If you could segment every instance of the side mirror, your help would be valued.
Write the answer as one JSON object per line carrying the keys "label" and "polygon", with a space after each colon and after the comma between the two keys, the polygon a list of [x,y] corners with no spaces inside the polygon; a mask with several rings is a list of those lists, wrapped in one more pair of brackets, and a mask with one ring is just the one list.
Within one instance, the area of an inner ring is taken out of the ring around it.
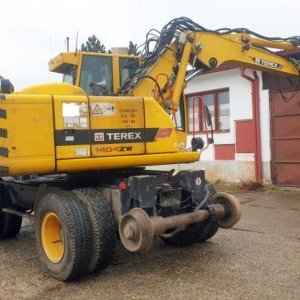
{"label": "side mirror", "polygon": [[210,112],[207,106],[208,105],[204,105],[204,110],[206,122],[209,127],[213,126],[212,125],[211,113]]}
{"label": "side mirror", "polygon": [[14,92],[14,87],[10,81],[11,80],[0,78],[0,93],[9,94],[13,92]]}

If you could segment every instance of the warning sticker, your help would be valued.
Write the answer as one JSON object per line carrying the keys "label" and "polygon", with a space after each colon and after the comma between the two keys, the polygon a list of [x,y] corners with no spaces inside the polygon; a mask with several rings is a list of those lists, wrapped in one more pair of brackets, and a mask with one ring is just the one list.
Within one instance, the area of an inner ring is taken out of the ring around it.
{"label": "warning sticker", "polygon": [[114,103],[102,102],[91,103],[91,112],[93,116],[114,116],[116,110],[115,105]]}

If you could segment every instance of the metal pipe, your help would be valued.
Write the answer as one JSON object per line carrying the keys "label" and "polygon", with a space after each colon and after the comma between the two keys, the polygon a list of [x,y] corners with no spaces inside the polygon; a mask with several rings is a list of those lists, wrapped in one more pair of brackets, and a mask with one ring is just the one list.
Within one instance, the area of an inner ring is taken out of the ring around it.
{"label": "metal pipe", "polygon": [[[208,219],[210,215],[209,211],[205,209],[201,210],[195,211],[194,212],[176,215],[164,218],[162,217],[155,217],[151,218],[151,226],[153,229],[153,236],[159,236],[169,229],[186,226],[190,224],[202,222]],[[218,218],[222,218],[225,214],[225,210],[222,204],[214,204],[213,207],[215,211]]]}
{"label": "metal pipe", "polygon": [[26,218],[31,221],[34,220],[34,215],[29,213],[23,212],[18,211],[13,209],[7,208],[3,208],[2,211],[4,213],[16,215],[21,217]]}

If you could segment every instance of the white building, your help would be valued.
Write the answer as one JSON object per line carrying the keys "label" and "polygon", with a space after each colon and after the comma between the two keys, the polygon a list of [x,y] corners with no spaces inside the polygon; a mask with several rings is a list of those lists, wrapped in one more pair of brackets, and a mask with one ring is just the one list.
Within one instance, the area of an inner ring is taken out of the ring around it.
{"label": "white building", "polygon": [[[212,181],[221,180],[231,182],[245,182],[272,183],[280,185],[300,187],[300,79],[282,77],[278,75],[272,75],[247,69],[223,68],[195,77],[189,81],[185,90],[188,128],[189,133],[188,140],[189,145],[193,136],[201,136],[205,141],[207,131],[202,123],[201,101],[205,102],[211,112],[214,131],[214,144],[203,151],[200,161],[192,164],[170,166],[176,170],[196,168],[205,168],[207,178]],[[296,52],[287,54],[298,59],[300,55]]]}
{"label": "white building", "polygon": [[[214,131],[214,145],[210,145],[202,154],[200,163],[195,164],[206,169],[207,177],[211,180],[221,179],[227,181],[244,181],[271,182],[271,176],[270,169],[271,151],[270,147],[269,90],[262,90],[262,76],[260,71],[254,73],[250,70],[243,71],[239,69],[226,69],[194,77],[188,84],[185,91],[186,95],[186,102],[188,114],[188,130],[190,131],[189,140],[193,137],[193,108],[194,110],[194,125],[195,135],[200,136],[206,141],[206,134],[203,134],[204,128],[199,128],[199,117],[201,120],[197,103],[202,101],[197,96],[202,96],[212,115],[212,120]],[[260,128],[260,143],[256,143],[255,125],[257,125],[257,119],[255,115],[255,101],[259,102]],[[258,90],[259,100],[254,99]],[[259,162],[255,161],[258,156]]]}

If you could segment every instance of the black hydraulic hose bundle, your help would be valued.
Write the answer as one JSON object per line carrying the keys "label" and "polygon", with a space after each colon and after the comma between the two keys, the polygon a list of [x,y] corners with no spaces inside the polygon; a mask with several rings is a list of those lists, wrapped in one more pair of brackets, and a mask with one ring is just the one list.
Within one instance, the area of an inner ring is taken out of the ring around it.
{"label": "black hydraulic hose bundle", "polygon": [[[276,37],[267,37],[252,31],[245,28],[238,28],[232,29],[226,28],[222,28],[215,30],[208,29],[198,24],[186,17],[179,18],[175,18],[165,25],[160,32],[152,28],[147,34],[145,43],[139,47],[144,46],[142,51],[140,64],[135,74],[128,78],[120,88],[117,94],[120,95],[130,95],[133,88],[136,87],[137,83],[148,75],[148,71],[155,63],[160,56],[171,43],[173,38],[177,36],[182,32],[188,31],[195,32],[203,32],[212,33],[218,35],[225,35],[233,33],[241,33],[250,34],[256,37],[272,41],[283,41],[292,43],[296,46],[300,46],[300,36],[294,36],[286,38]],[[293,63],[296,63],[292,60]],[[263,48],[267,50],[269,49]]]}

